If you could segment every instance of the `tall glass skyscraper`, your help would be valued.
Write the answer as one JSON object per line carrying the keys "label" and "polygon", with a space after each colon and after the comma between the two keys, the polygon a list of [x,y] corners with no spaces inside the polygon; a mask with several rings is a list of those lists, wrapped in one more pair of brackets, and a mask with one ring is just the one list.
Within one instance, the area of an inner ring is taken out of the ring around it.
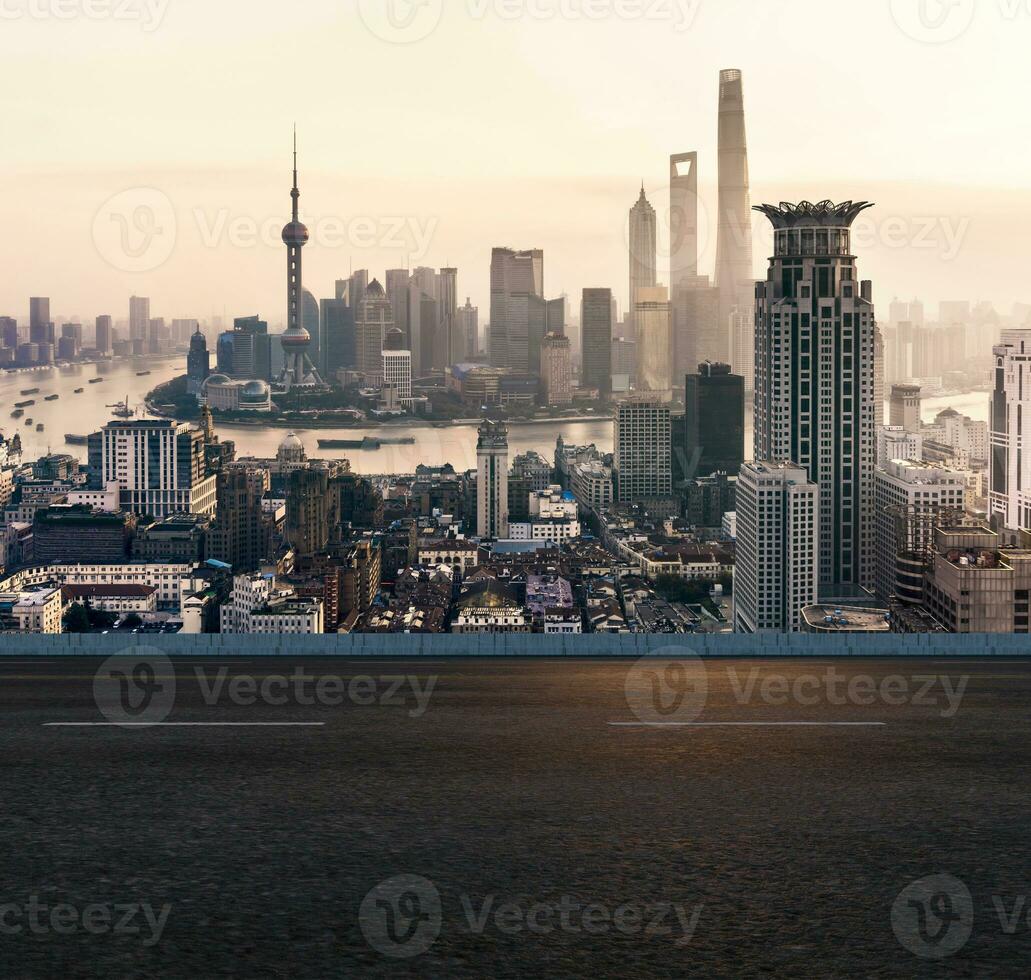
{"label": "tall glass skyscraper", "polygon": [[[719,331],[729,334],[727,350],[747,357],[751,352],[750,338],[741,336],[742,331],[751,332],[754,301],[754,281],[749,172],[742,72],[733,69],[720,72],[718,139],[718,233],[715,284],[720,293]],[[746,376],[746,387],[751,387],[751,363],[732,363],[734,368]]]}

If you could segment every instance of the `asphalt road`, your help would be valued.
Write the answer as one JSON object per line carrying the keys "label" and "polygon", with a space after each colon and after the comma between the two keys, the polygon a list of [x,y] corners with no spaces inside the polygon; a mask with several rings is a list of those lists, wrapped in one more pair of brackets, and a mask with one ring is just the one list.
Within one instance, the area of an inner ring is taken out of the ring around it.
{"label": "asphalt road", "polygon": [[1031,959],[1029,814],[1031,810],[1031,661],[941,661],[633,663],[526,661],[248,661],[133,664],[0,658],[0,977],[665,977],[1026,977]]}

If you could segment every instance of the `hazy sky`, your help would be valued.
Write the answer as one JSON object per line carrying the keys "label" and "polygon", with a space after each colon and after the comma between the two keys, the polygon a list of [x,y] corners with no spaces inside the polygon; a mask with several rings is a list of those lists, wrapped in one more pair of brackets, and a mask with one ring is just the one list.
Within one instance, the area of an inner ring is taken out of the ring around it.
{"label": "hazy sky", "polygon": [[[1031,213],[1031,137],[1026,104],[1031,85],[1031,0],[783,0],[404,0],[353,0],[0,0],[4,213],[0,313],[26,317],[29,295],[50,295],[55,316],[126,315],[129,293],[151,295],[154,316],[262,315],[276,324],[285,309],[285,255],[277,234],[288,213],[290,128],[295,119],[300,130],[303,216],[314,234],[305,256],[306,285],[321,297],[351,268],[458,265],[460,290],[486,313],[490,246],[544,247],[546,292],[577,297],[584,286],[612,286],[623,305],[627,288],[625,220],[642,180],[661,213],[670,153],[698,149],[709,209],[715,175],[718,71],[731,66],[744,71],[754,200],[868,198],[877,202],[856,251],[883,314],[892,295],[995,300],[1001,309],[1031,298],[1026,229]],[[762,275],[768,247],[759,239],[756,273]],[[701,264],[712,271],[712,239]]]}

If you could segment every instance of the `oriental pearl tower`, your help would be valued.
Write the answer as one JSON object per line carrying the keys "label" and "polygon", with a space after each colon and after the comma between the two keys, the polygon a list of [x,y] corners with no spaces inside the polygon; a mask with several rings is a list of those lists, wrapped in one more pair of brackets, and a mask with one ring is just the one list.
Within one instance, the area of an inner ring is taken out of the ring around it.
{"label": "oriental pearl tower", "polygon": [[301,386],[310,387],[322,385],[322,381],[307,354],[311,344],[311,336],[301,323],[303,286],[302,275],[302,249],[309,240],[309,230],[299,219],[299,199],[296,130],[295,126],[293,156],[294,160],[292,196],[292,220],[283,228],[282,237],[288,249],[288,329],[280,336],[285,358],[285,368],[282,381],[288,389]]}

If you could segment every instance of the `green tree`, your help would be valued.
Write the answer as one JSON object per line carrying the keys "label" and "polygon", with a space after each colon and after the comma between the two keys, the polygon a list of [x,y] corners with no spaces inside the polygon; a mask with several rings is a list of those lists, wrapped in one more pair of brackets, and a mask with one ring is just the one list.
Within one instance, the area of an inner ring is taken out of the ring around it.
{"label": "green tree", "polygon": [[67,633],[75,633],[79,634],[88,632],[90,629],[90,620],[88,610],[82,605],[77,603],[70,606],[64,618],[64,631]]}

